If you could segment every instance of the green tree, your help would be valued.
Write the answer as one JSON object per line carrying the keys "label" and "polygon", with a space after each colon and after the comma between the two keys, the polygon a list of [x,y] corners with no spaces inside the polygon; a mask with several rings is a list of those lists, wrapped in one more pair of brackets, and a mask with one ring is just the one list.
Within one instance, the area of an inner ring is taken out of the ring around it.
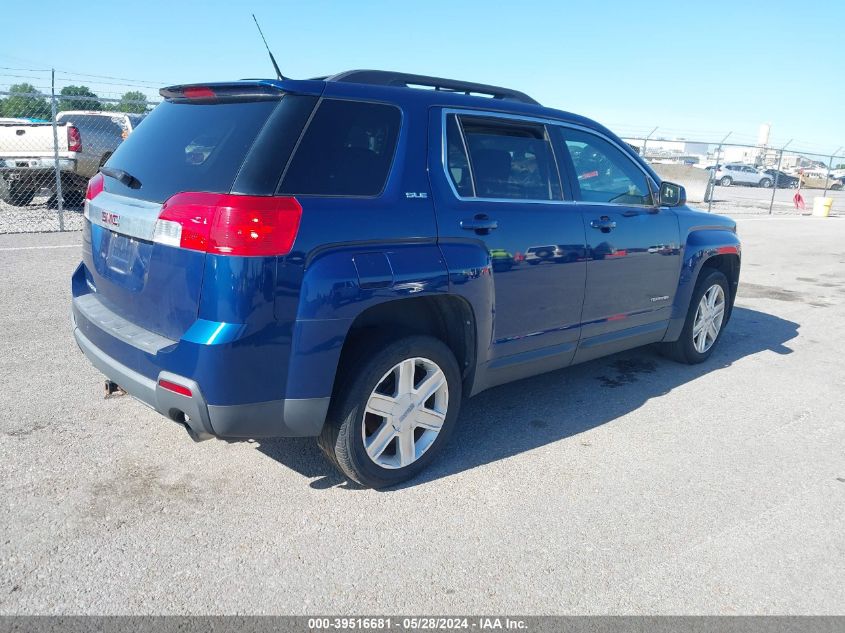
{"label": "green tree", "polygon": [[[73,110],[102,110],[103,106],[96,94],[91,91],[87,86],[80,86],[70,85],[62,88],[58,102],[58,110],[62,111]],[[84,97],[82,98],[74,98],[72,97]]]}
{"label": "green tree", "polygon": [[51,109],[46,97],[30,84],[26,83],[12,85],[9,89],[10,96],[0,102],[0,113],[5,117],[47,119],[51,119]]}
{"label": "green tree", "polygon": [[145,94],[139,91],[128,91],[122,96],[117,108],[119,111],[131,113],[143,113],[147,111],[147,98]]}

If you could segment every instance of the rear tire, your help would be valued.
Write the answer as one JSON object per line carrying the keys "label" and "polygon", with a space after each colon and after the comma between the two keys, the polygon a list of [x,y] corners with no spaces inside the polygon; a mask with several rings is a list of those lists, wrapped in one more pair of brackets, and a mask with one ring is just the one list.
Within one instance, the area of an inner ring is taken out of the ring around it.
{"label": "rear tire", "polygon": [[85,198],[85,190],[71,190],[64,194],[64,200],[65,206],[70,207],[80,207],[83,205]]}
{"label": "rear tire", "polygon": [[8,186],[1,189],[0,199],[8,204],[15,206],[27,206],[33,199],[36,192],[35,188],[28,188],[24,185],[11,182]]}
{"label": "rear tire", "polygon": [[[664,355],[678,362],[689,364],[697,364],[707,360],[712,353],[720,339],[728,320],[731,308],[728,279],[722,272],[711,268],[703,268],[692,295],[685,323],[679,338],[675,341],[662,344],[661,351]],[[711,297],[715,298],[713,307],[705,305]],[[715,328],[715,337],[711,328]],[[721,304],[721,313],[718,309]]]}
{"label": "rear tire", "polygon": [[329,460],[346,476],[364,486],[378,488],[392,486],[414,477],[433,460],[446,444],[455,424],[461,402],[462,383],[457,362],[450,349],[438,339],[427,336],[408,336],[393,341],[374,353],[350,362],[343,371],[326,422],[317,442]]}

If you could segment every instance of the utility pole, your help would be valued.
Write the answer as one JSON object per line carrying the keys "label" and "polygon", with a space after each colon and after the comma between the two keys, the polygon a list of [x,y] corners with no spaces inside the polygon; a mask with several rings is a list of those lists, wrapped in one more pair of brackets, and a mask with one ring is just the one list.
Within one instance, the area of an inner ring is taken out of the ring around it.
{"label": "utility pole", "polygon": [[773,205],[777,188],[779,176],[781,168],[782,162],[782,158],[785,150],[791,143],[794,139],[790,139],[779,151],[778,160],[776,169],[776,173],[774,177],[772,189],[772,194],[770,202],[769,215],[773,215]]}
{"label": "utility pole", "polygon": [[709,186],[710,194],[708,202],[708,213],[712,211],[712,204],[713,194],[715,187],[715,177],[718,170],[720,155],[722,146],[732,133],[732,130],[721,140],[717,147],[715,164],[711,170],[711,176]]}
{"label": "utility pole", "polygon": [[645,161],[646,155],[646,151],[647,143],[650,139],[653,134],[657,131],[658,127],[656,126],[655,128],[651,130],[644,140],[642,150],[642,157]]}
{"label": "utility pole", "polygon": [[57,113],[55,89],[55,69],[52,69],[51,80],[51,111],[54,151],[54,170],[56,182],[56,193],[58,210],[59,230],[64,232],[63,207],[63,199],[61,177],[61,173],[59,161],[57,123],[56,119]]}
{"label": "utility pole", "polygon": [[829,181],[830,175],[832,168],[832,164],[835,157],[843,148],[841,145],[830,157],[828,164],[823,195],[823,197],[826,197]]}

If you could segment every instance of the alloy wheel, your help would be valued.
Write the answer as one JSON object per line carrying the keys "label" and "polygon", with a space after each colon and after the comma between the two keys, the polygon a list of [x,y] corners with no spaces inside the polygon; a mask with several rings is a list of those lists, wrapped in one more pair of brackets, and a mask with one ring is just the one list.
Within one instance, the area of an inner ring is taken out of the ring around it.
{"label": "alloy wheel", "polygon": [[707,352],[715,342],[723,325],[726,305],[725,298],[725,292],[720,284],[713,284],[703,295],[699,303],[694,317],[692,334],[695,350],[701,354]]}
{"label": "alloy wheel", "polygon": [[418,460],[434,443],[444,424],[449,402],[449,394],[446,375],[438,365],[429,359],[417,357],[404,360],[385,373],[372,392],[366,404],[361,424],[361,430],[366,453],[373,462],[382,468],[393,469],[406,467]]}

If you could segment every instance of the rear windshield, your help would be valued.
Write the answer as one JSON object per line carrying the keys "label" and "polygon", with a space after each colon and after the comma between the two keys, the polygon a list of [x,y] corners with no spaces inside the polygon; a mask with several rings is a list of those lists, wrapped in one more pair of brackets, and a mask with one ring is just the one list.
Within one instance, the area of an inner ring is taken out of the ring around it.
{"label": "rear windshield", "polygon": [[132,189],[112,178],[106,178],[105,190],[122,195],[161,203],[174,194],[185,191],[225,193],[230,191],[240,168],[258,133],[280,100],[249,101],[218,104],[177,103],[166,101],[157,106],[144,120],[144,124],[132,133],[118,148],[108,162],[108,166],[125,171],[142,183],[140,188]]}

